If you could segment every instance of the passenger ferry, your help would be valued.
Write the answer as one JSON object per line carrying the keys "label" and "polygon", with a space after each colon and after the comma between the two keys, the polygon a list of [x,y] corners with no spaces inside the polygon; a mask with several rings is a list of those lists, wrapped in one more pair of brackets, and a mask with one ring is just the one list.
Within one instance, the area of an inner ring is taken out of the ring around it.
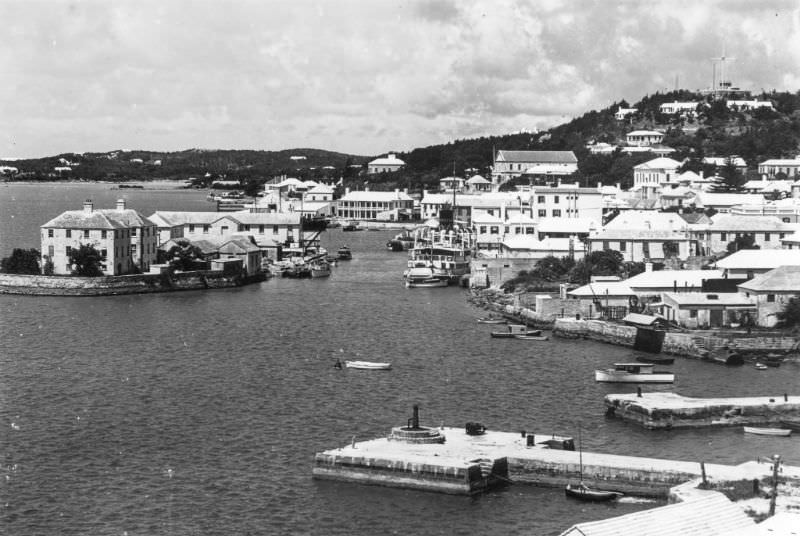
{"label": "passenger ferry", "polygon": [[470,262],[474,241],[472,233],[467,229],[436,230],[426,227],[415,230],[413,247],[409,249],[408,269],[406,275],[414,268],[430,268],[433,272],[433,276],[455,282],[462,276],[470,273]]}

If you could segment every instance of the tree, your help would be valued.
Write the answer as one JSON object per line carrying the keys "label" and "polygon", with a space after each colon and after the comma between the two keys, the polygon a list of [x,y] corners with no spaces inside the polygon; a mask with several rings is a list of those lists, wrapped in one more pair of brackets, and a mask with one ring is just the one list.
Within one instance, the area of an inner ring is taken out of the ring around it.
{"label": "tree", "polygon": [[249,197],[252,197],[255,205],[256,198],[263,190],[263,186],[261,181],[257,179],[250,179],[244,183],[243,188],[244,194]]}
{"label": "tree", "polygon": [[178,239],[173,247],[166,253],[166,258],[173,269],[184,271],[189,271],[194,269],[198,260],[202,260],[203,253],[201,249],[197,246],[185,239]]}
{"label": "tree", "polygon": [[791,297],[786,304],[783,310],[777,313],[777,317],[782,326],[787,327],[791,327],[800,325],[800,298],[796,297]]}
{"label": "tree", "polygon": [[19,248],[14,248],[11,255],[0,260],[0,271],[13,274],[41,274],[39,263],[40,254],[39,250],[31,248],[27,250]]}
{"label": "tree", "polygon": [[576,263],[569,273],[570,282],[581,284],[588,284],[592,275],[618,275],[623,265],[623,256],[619,251],[613,250],[600,250],[591,253]]}
{"label": "tree", "polygon": [[77,248],[72,248],[69,255],[69,262],[72,267],[72,274],[77,276],[92,277],[103,276],[103,271],[101,267],[102,258],[100,252],[90,244],[82,244]]}
{"label": "tree", "polygon": [[736,237],[732,241],[728,243],[726,248],[729,254],[743,249],[760,249],[760,246],[755,244],[755,238],[754,234],[746,233],[740,235]]}

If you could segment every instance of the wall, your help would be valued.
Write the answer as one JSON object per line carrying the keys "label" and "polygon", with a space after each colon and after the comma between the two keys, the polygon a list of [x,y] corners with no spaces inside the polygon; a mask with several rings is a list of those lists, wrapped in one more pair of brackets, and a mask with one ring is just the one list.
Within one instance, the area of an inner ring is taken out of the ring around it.
{"label": "wall", "polygon": [[0,294],[79,296],[111,295],[141,293],[233,287],[244,284],[244,280],[238,276],[229,276],[220,271],[209,270],[177,273],[168,276],[157,274],[148,274],[96,277],[46,276],[6,274],[0,274]]}

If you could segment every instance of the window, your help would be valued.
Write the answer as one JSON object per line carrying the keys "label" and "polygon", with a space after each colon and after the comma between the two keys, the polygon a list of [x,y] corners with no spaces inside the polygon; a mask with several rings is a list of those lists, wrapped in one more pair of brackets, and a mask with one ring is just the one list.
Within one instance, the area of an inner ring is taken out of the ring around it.
{"label": "window", "polygon": [[766,242],[770,241],[771,237],[771,234],[767,232],[767,233],[764,234],[764,238],[765,242]]}
{"label": "window", "polygon": [[485,234],[486,232],[486,226],[480,226],[479,233],[481,234]]}
{"label": "window", "polygon": [[53,245],[49,245],[48,248],[48,255],[52,260],[52,258],[54,255],[54,247]]}
{"label": "window", "polygon": [[54,233],[53,229],[48,229],[48,237],[51,237],[51,239],[54,235]]}
{"label": "window", "polygon": [[621,241],[619,245],[619,251],[621,252],[625,252],[626,250],[626,242],[622,241]]}
{"label": "window", "polygon": [[101,257],[104,259],[108,258],[107,257],[107,249],[101,249]]}
{"label": "window", "polygon": [[561,217],[561,210],[559,209],[553,209],[552,214],[553,217]]}
{"label": "window", "polygon": [[607,241],[602,241],[602,249],[605,250],[609,250],[609,242]]}
{"label": "window", "polygon": [[67,257],[69,257],[71,254],[72,249],[71,246],[66,246],[66,248],[65,252]]}
{"label": "window", "polygon": [[220,231],[222,235],[224,235],[226,234],[228,230],[228,226],[221,226],[221,227]]}
{"label": "window", "polygon": [[204,234],[208,234],[209,230],[209,225],[203,225],[203,232]]}
{"label": "window", "polygon": [[87,229],[83,231],[83,237],[86,239],[90,238],[90,230]]}
{"label": "window", "polygon": [[779,233],[779,238],[782,239],[785,237],[785,233]]}
{"label": "window", "polygon": [[276,225],[274,225],[273,228],[273,235],[275,235],[279,234],[279,227]]}
{"label": "window", "polygon": [[546,210],[544,209],[539,209],[538,212],[538,216],[541,217],[546,217]]}
{"label": "window", "polygon": [[107,232],[106,230],[102,230],[101,233],[101,237],[102,239],[106,239],[107,237]]}
{"label": "window", "polygon": [[193,224],[189,224],[189,233],[194,233],[195,231],[195,225]]}
{"label": "window", "polygon": [[259,226],[258,230],[259,234],[264,234],[265,225],[259,225]]}
{"label": "window", "polygon": [[554,204],[558,204],[559,202],[559,197],[560,196],[556,195],[554,197]]}
{"label": "window", "polygon": [[535,234],[535,228],[533,227],[526,227],[525,232],[525,234]]}
{"label": "window", "polygon": [[499,227],[497,226],[491,226],[490,229],[490,234],[499,234]]}
{"label": "window", "polygon": [[720,234],[720,241],[724,241],[723,242],[727,240],[727,233],[723,233],[725,232],[721,233]]}
{"label": "window", "polygon": [[522,228],[520,227],[515,227],[515,234],[521,234],[522,230]]}
{"label": "window", "polygon": [[767,299],[765,300],[769,303],[774,303],[775,301],[775,294],[767,294]]}
{"label": "window", "polygon": [[69,238],[71,237],[71,231],[70,229],[66,229],[66,237]]}
{"label": "window", "polygon": [[689,312],[689,317],[692,318],[697,318],[698,314],[698,313],[697,309],[690,309]]}
{"label": "window", "polygon": [[132,237],[133,235],[133,237],[137,236],[137,230],[136,228],[132,228],[130,231]]}
{"label": "window", "polygon": [[537,203],[544,204],[545,202],[545,196],[543,195],[539,195],[537,198]]}
{"label": "window", "polygon": [[135,256],[137,251],[137,247],[136,244],[131,244],[130,248],[130,252],[131,256]]}
{"label": "window", "polygon": [[790,218],[786,217],[784,217],[783,219],[782,217],[782,222],[785,223],[790,223]]}

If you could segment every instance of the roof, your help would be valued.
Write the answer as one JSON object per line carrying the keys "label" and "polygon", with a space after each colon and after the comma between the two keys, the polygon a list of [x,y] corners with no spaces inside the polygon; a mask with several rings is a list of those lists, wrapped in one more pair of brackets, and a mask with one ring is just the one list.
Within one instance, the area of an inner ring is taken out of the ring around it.
{"label": "roof", "polygon": [[398,158],[394,154],[390,154],[386,157],[378,158],[369,162],[368,165],[392,165],[399,166],[406,165],[404,161]]}
{"label": "roof", "polygon": [[800,294],[800,265],[784,265],[759,275],[744,283],[737,286],[741,289],[756,292],[795,292]]}
{"label": "roof", "polygon": [[667,229],[615,228],[608,228],[589,236],[588,240],[594,241],[607,240],[664,240],[683,241],[690,240],[686,234]]}
{"label": "roof", "polygon": [[736,292],[722,293],[694,292],[683,293],[665,292],[661,294],[664,300],[668,299],[680,305],[713,305],[736,306],[755,306],[755,299]]}
{"label": "roof", "polygon": [[90,212],[80,210],[66,211],[42,225],[42,228],[89,229],[121,229],[135,227],[150,226],[155,223],[146,218],[137,211],[132,209],[97,209]]}
{"label": "roof", "polygon": [[625,281],[602,281],[600,282],[594,282],[577,288],[567,293],[575,297],[594,297],[619,296],[631,296],[636,294]]}
{"label": "roof", "polygon": [[605,225],[605,229],[649,229],[672,230],[682,230],[688,227],[686,223],[677,213],[662,212],[658,212],[650,210],[631,210],[622,212]]}
{"label": "roof", "polygon": [[756,270],[773,269],[778,267],[787,265],[800,266],[800,250],[796,249],[777,249],[769,250],[767,255],[764,250],[740,250],[716,262],[716,267],[722,269],[751,269]]}
{"label": "roof", "polygon": [[771,165],[774,166],[800,166],[800,158],[796,158],[794,159],[769,159],[763,162],[759,162],[759,166]]}
{"label": "roof", "polygon": [[629,313],[621,320],[625,322],[639,325],[650,326],[665,319],[655,316],[636,313]]}
{"label": "roof", "polygon": [[540,218],[536,231],[543,233],[568,233],[572,234],[585,233],[598,229],[600,227],[596,221],[590,218]]}
{"label": "roof", "polygon": [[658,131],[644,130],[637,130],[629,132],[625,136],[656,136],[656,135],[660,136],[664,136],[664,133]]}
{"label": "roof", "polygon": [[629,286],[633,288],[659,288],[672,287],[676,286],[680,289],[686,286],[695,287],[701,287],[703,280],[721,278],[723,275],[722,270],[658,270],[643,272],[626,280]]}
{"label": "roof", "polygon": [[794,227],[784,223],[774,216],[717,214],[711,217],[711,224],[708,225],[708,230],[715,231],[744,232],[791,232],[796,231]]}
{"label": "roof", "polygon": [[640,169],[676,169],[680,167],[681,163],[671,158],[665,157],[660,157],[655,159],[654,159],[635,166],[634,167],[635,170]]}
{"label": "roof", "polygon": [[281,224],[296,225],[300,222],[300,213],[236,212],[228,213],[210,212],[157,211],[148,218],[160,227],[173,227],[191,224],[198,225],[209,225],[226,218],[241,224],[272,225]]}
{"label": "roof", "polygon": [[474,175],[469,179],[467,180],[467,184],[473,185],[478,184],[490,184],[492,183],[480,175]]}
{"label": "roof", "polygon": [[737,167],[746,167],[746,161],[741,157],[704,157],[701,161],[705,164],[713,164],[718,166],[722,166],[726,165],[729,160]]}
{"label": "roof", "polygon": [[558,252],[567,253],[571,251],[583,252],[585,248],[582,242],[573,240],[570,247],[570,238],[546,238],[538,241],[534,235],[517,234],[508,236],[503,240],[503,244],[506,248],[516,250],[524,250],[544,252]]}
{"label": "roof", "polygon": [[705,214],[701,212],[690,212],[688,213],[679,213],[678,215],[685,221],[690,224],[695,224],[710,223],[712,219]]}
{"label": "roof", "polygon": [[308,194],[331,194],[335,191],[332,187],[322,184],[318,184],[314,186],[307,191]]}
{"label": "roof", "polygon": [[501,160],[505,162],[536,163],[577,163],[577,159],[575,155],[572,151],[516,151],[498,150],[497,160]]}
{"label": "roof", "polygon": [[579,523],[562,533],[561,536],[608,536],[627,535],[650,536],[719,536],[728,535],[733,531],[755,527],[756,523],[737,505],[720,493],[714,493],[696,499],[632,513],[603,520]]}
{"label": "roof", "polygon": [[375,201],[382,202],[398,200],[403,201],[413,201],[409,195],[401,191],[379,191],[359,190],[346,193],[339,201]]}
{"label": "roof", "polygon": [[698,206],[731,206],[743,204],[754,204],[761,205],[764,201],[764,197],[759,194],[720,193],[708,192],[698,192],[695,199]]}

